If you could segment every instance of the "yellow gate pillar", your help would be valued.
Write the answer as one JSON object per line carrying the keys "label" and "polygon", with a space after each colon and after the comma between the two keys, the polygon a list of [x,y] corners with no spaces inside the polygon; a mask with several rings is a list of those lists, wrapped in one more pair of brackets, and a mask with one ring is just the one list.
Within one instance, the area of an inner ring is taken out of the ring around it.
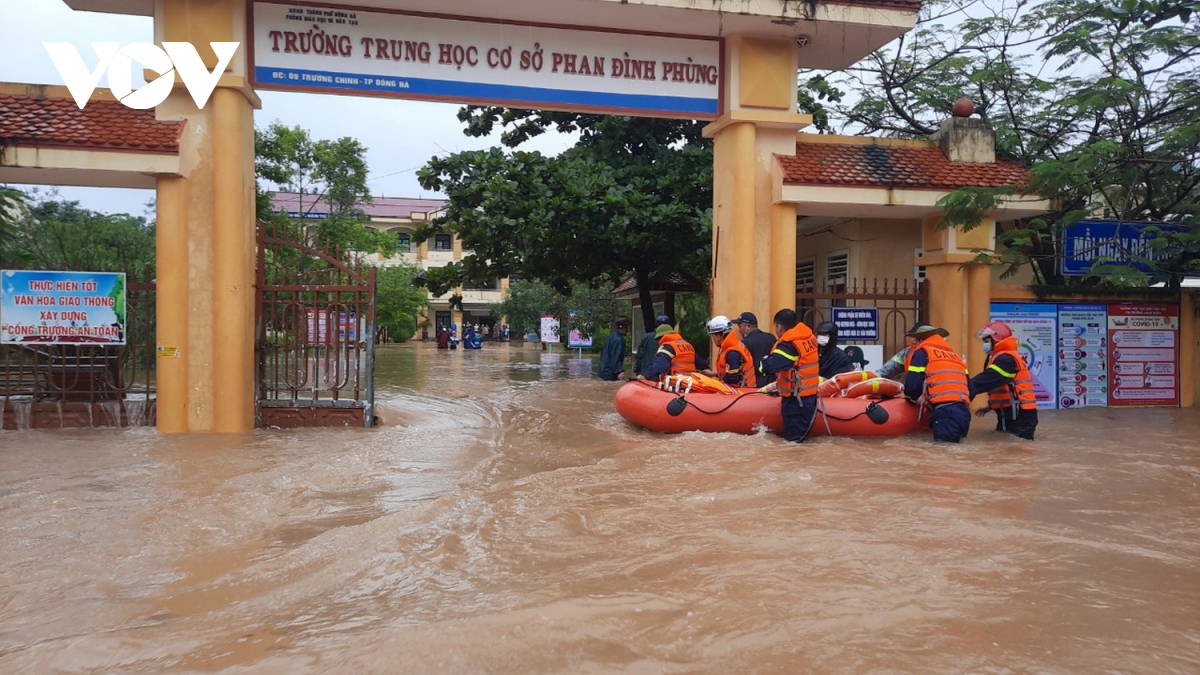
{"label": "yellow gate pillar", "polygon": [[155,3],[155,41],[192,42],[209,70],[217,65],[209,42],[237,42],[241,44],[204,108],[199,109],[178,78],[172,95],[156,109],[159,119],[186,120],[180,145],[181,177],[160,177],[157,186],[157,336],[158,352],[157,419],[160,432],[244,432],[254,427],[254,323],[256,243],[255,228],[253,110],[262,106],[247,81],[246,0],[168,0]]}
{"label": "yellow gate pillar", "polygon": [[954,228],[940,229],[940,215],[926,219],[923,223],[923,256],[918,261],[925,266],[929,290],[928,322],[951,332],[948,340],[957,352],[965,356],[972,376],[982,371],[984,359],[981,343],[973,337],[990,319],[991,267],[985,264],[969,264],[976,256],[973,250],[994,250],[995,219],[986,216],[978,226],[966,232]]}
{"label": "yellow gate pillar", "polygon": [[762,328],[769,331],[774,311],[795,306],[796,205],[774,202],[772,176],[775,165],[774,154],[795,155],[796,132],[811,122],[811,116],[796,113],[797,48],[792,40],[734,35],[725,38],[723,114],[705,128],[704,135],[714,139],[714,180],[712,313],[734,316],[746,310],[757,314]]}

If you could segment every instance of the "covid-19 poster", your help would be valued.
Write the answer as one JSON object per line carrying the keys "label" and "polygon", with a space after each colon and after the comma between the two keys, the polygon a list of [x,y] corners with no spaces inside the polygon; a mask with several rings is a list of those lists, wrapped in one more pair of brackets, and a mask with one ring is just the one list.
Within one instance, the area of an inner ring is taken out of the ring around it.
{"label": "covid-19 poster", "polygon": [[1058,304],[1058,353],[1059,407],[1065,409],[1081,407],[1104,407],[1108,406],[1109,377],[1106,345],[1108,336],[1107,305],[1077,304]]}
{"label": "covid-19 poster", "polygon": [[1058,324],[1057,305],[1032,303],[1027,304],[1007,303],[992,303],[991,316],[993,320],[1003,321],[1010,326],[1017,341],[1017,351],[1024,359],[1031,374],[1039,409],[1045,408],[1052,409],[1058,405],[1058,385],[1056,335]]}
{"label": "covid-19 poster", "polygon": [[1179,307],[1174,305],[1126,304],[1110,304],[1108,308],[1107,344],[1111,367],[1109,398],[1109,406],[1154,405],[1179,405],[1178,349]]}

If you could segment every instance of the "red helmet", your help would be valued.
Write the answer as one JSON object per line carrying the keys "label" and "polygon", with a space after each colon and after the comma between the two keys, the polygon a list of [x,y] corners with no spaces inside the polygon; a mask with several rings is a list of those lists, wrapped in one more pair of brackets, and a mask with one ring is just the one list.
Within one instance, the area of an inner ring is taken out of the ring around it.
{"label": "red helmet", "polygon": [[994,341],[999,341],[1012,336],[1012,331],[1010,327],[1003,322],[997,321],[992,321],[977,333],[977,337],[982,338],[991,337]]}

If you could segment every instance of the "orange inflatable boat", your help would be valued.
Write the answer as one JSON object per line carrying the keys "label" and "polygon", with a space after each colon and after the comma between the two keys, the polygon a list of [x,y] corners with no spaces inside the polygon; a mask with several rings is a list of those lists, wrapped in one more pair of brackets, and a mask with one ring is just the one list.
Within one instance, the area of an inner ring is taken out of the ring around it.
{"label": "orange inflatable boat", "polygon": [[[653,431],[672,433],[695,431],[753,434],[764,428],[778,434],[783,432],[779,398],[753,389],[733,390],[729,393],[712,392],[706,381],[688,391],[687,385],[669,387],[672,391],[660,388],[658,383],[633,380],[620,387],[615,396],[616,410],[629,422]],[[889,396],[901,393],[898,383],[889,380],[879,383],[872,373],[854,373],[854,379],[846,378],[846,388],[834,390],[831,384],[819,399],[818,412],[810,436],[826,435],[854,437],[890,437],[916,432],[926,424],[919,416],[918,407],[900,398],[876,398],[884,388]],[[860,392],[876,389],[875,394],[861,397],[847,397],[840,395],[857,386]]]}

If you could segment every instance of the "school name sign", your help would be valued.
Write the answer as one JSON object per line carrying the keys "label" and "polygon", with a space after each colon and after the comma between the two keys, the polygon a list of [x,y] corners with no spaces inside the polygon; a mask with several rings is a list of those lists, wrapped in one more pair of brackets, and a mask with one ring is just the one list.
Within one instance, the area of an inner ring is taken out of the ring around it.
{"label": "school name sign", "polygon": [[253,9],[252,74],[257,88],[490,104],[519,107],[715,120],[719,112],[721,44],[715,39],[632,34],[354,9],[257,1]]}

